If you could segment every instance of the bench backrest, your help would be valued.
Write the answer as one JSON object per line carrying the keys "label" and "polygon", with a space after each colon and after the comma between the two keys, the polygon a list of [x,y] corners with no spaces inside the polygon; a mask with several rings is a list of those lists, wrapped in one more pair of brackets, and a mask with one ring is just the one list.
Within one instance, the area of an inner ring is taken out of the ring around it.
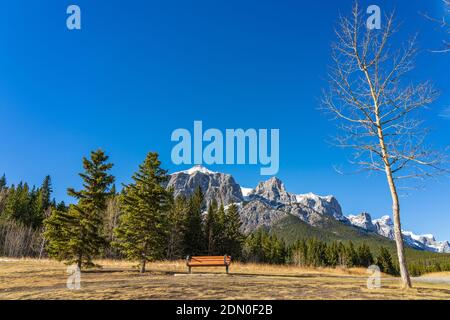
{"label": "bench backrest", "polygon": [[227,256],[198,256],[188,257],[186,260],[187,265],[190,266],[226,266],[230,265],[231,261],[231,256],[225,255]]}

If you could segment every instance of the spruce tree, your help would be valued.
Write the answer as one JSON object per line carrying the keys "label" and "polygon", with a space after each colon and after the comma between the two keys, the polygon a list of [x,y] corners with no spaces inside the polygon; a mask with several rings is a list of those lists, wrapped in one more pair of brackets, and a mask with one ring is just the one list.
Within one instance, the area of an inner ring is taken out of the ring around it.
{"label": "spruce tree", "polygon": [[382,272],[393,275],[397,275],[397,271],[393,264],[392,259],[392,257],[387,248],[383,247],[380,247],[380,250],[376,263]]}
{"label": "spruce tree", "polygon": [[79,268],[93,266],[92,259],[98,255],[105,243],[102,232],[104,215],[106,207],[106,201],[110,194],[110,186],[114,181],[114,177],[107,172],[114,166],[106,161],[109,159],[101,149],[91,152],[90,159],[83,158],[83,166],[85,171],[79,174],[83,181],[84,189],[77,191],[72,188],[68,188],[68,194],[76,198],[78,203],[70,206],[67,213],[59,210],[54,210],[52,214],[46,221],[46,227],[45,236],[47,239],[47,245],[50,256],[54,257],[59,260],[66,260],[70,263],[76,263]]}
{"label": "spruce tree", "polygon": [[52,189],[51,178],[48,174],[44,179],[44,180],[41,186],[37,192],[36,203],[36,208],[34,225],[40,226],[46,216],[46,213],[49,209],[51,205],[51,197]]}
{"label": "spruce tree", "polygon": [[368,267],[373,263],[373,257],[369,247],[364,243],[358,247],[357,252],[358,260],[358,264],[359,266]]}
{"label": "spruce tree", "polygon": [[201,188],[198,186],[189,201],[189,211],[186,218],[186,226],[185,241],[186,255],[196,255],[203,254],[205,250],[202,223],[202,213],[204,197]]}
{"label": "spruce tree", "polygon": [[13,220],[27,226],[33,226],[33,215],[34,211],[32,193],[27,183],[20,182],[16,188],[14,185],[9,188],[8,195],[6,200],[4,212],[4,216],[8,219]]}
{"label": "spruce tree", "polygon": [[356,266],[358,263],[358,257],[357,253],[355,249],[352,241],[349,241],[349,243],[345,250],[346,260],[346,267],[349,268]]}
{"label": "spruce tree", "polygon": [[72,204],[67,211],[53,209],[49,217],[44,220],[44,239],[43,243],[49,256],[58,260],[59,261],[67,261],[68,264],[75,263],[81,268],[81,260],[77,260],[78,256],[78,252],[77,247],[80,246],[79,233],[81,230],[80,222],[82,218],[78,216],[78,211],[75,211]]}
{"label": "spruce tree", "polygon": [[242,223],[239,214],[237,206],[235,204],[231,204],[226,211],[224,227],[225,231],[225,245],[226,253],[237,259],[241,258],[242,252],[242,247],[244,240],[244,236],[241,231],[241,227]]}
{"label": "spruce tree", "polygon": [[339,250],[337,242],[333,241],[327,248],[327,254],[326,252],[327,258],[327,264],[332,267],[334,267],[338,265],[339,263]]}
{"label": "spruce tree", "polygon": [[227,218],[225,209],[222,202],[221,203],[217,210],[216,217],[216,222],[214,228],[215,240],[214,238],[215,244],[216,255],[232,254],[232,252],[228,250],[227,245],[226,224]]}
{"label": "spruce tree", "polygon": [[123,214],[120,220],[120,225],[116,230],[116,244],[124,255],[130,260],[137,260],[140,264],[140,273],[145,272],[146,262],[164,258],[166,254],[167,230],[167,217],[170,206],[171,192],[167,191],[164,186],[169,178],[166,171],[160,167],[161,163],[158,158],[158,154],[150,152],[143,163],[139,166],[139,170],[134,174],[132,178],[134,182],[126,186],[121,201]]}
{"label": "spruce tree", "polygon": [[216,251],[216,241],[218,234],[216,233],[217,229],[216,224],[217,226],[217,216],[216,218],[217,210],[217,203],[214,199],[209,206],[205,220],[204,227],[204,234],[207,253],[209,255],[214,255]]}
{"label": "spruce tree", "polygon": [[68,205],[67,207],[64,201],[59,202],[56,206],[56,204],[53,206],[57,208],[56,209],[60,211],[67,212],[68,208]]}
{"label": "spruce tree", "polygon": [[7,184],[6,177],[4,173],[3,175],[0,179],[0,191],[4,190],[5,188],[6,190]]}
{"label": "spruce tree", "polygon": [[177,196],[172,203],[168,218],[169,222],[168,231],[167,258],[167,259],[172,260],[178,259],[182,258],[185,251],[184,243],[184,239],[186,232],[186,217],[188,213],[188,204],[187,199],[183,196]]}

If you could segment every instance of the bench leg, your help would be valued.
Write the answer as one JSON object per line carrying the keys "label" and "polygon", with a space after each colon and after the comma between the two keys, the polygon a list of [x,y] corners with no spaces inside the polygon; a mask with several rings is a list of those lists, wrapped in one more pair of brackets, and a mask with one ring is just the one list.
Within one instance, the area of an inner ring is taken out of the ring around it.
{"label": "bench leg", "polygon": [[188,273],[191,274],[192,272],[191,271],[191,267],[189,265],[188,269]]}
{"label": "bench leg", "polygon": [[229,274],[229,266],[226,266],[226,274]]}

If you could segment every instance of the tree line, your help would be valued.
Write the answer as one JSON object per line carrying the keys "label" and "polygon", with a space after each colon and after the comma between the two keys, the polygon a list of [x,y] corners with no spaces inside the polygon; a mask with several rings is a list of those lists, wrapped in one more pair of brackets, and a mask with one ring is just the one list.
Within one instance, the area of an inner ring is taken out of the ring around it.
{"label": "tree line", "polygon": [[[357,247],[351,242],[345,243],[336,241],[329,243],[314,239],[301,240],[289,245],[275,235],[262,228],[247,236],[241,233],[241,222],[237,205],[224,206],[216,201],[207,204],[199,186],[190,197],[174,196],[173,190],[165,188],[170,176],[162,167],[157,153],[149,153],[132,178],[132,183],[123,186],[120,192],[116,192],[114,176],[109,173],[113,166],[108,160],[108,156],[101,150],[92,151],[89,158],[83,158],[83,172],[79,174],[82,180],[83,189],[68,188],[68,194],[77,201],[67,207],[64,202],[57,203],[52,197],[51,177],[47,176],[40,187],[31,187],[26,183],[7,186],[5,175],[0,180],[0,255],[11,256],[46,256],[70,263],[75,263],[81,268],[94,266],[94,258],[126,258],[140,263],[140,271],[144,273],[147,261],[183,259],[188,255],[217,255],[230,254],[236,261],[277,264],[289,264],[311,267],[365,267],[376,263],[383,272],[396,275],[400,272],[388,249],[380,248],[376,257],[365,243]],[[410,272],[414,275],[430,272],[450,270],[450,259],[427,257],[409,265]]]}
{"label": "tree line", "polygon": [[20,182],[16,185],[13,184],[8,186],[6,177],[4,174],[0,179],[0,255],[9,256],[41,256],[44,251],[44,242],[42,234],[43,222],[51,213],[54,207],[63,210],[65,206],[64,202],[57,203],[52,196],[52,184],[50,176],[46,176],[39,187],[31,186],[25,182]]}
{"label": "tree line", "polygon": [[[240,231],[241,224],[237,207],[232,205],[225,209],[223,205],[215,202],[206,205],[202,191],[199,186],[189,199],[182,196],[174,197],[172,190],[165,187],[169,179],[167,171],[163,169],[157,153],[149,153],[132,178],[133,182],[123,187],[121,193],[117,194],[113,188],[114,178],[109,172],[113,165],[108,162],[108,157],[101,149],[91,153],[90,159],[83,158],[84,173],[80,173],[85,188],[81,190],[68,189],[68,194],[76,199],[77,203],[69,206],[67,210],[54,209],[52,213],[44,222],[45,227],[44,236],[47,241],[46,247],[49,256],[70,263],[76,263],[80,268],[93,266],[93,258],[107,255],[126,258],[140,263],[140,271],[145,272],[146,262],[163,259],[179,259],[189,255],[215,255],[230,254],[236,258],[240,258],[242,243],[244,238]],[[207,213],[203,215],[206,207]]]}
{"label": "tree line", "polygon": [[8,219],[14,220],[27,226],[37,228],[41,226],[45,218],[49,213],[51,208],[61,207],[65,206],[64,202],[57,204],[55,199],[51,199],[52,189],[51,177],[46,175],[40,187],[33,186],[31,187],[25,182],[20,182],[16,185],[7,186],[6,176],[4,174],[0,179],[0,219],[4,221]]}
{"label": "tree line", "polygon": [[290,264],[305,267],[342,267],[346,268],[359,267],[367,267],[373,264],[379,265],[381,271],[393,275],[397,275],[398,271],[392,260],[392,256],[387,248],[381,247],[378,256],[375,258],[368,245],[363,243],[356,248],[351,240],[347,243],[336,241],[329,243],[313,238],[305,240],[299,240],[290,245],[286,245],[283,240],[263,229],[260,229],[248,236],[244,246],[244,256],[247,261],[274,264]]}

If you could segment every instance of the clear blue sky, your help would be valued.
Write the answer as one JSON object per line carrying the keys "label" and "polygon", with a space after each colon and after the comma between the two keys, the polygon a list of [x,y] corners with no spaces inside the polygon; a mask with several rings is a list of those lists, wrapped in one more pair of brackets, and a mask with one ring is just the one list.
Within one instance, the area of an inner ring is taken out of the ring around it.
{"label": "clear blue sky", "polygon": [[[171,147],[170,134],[175,128],[192,128],[193,120],[201,120],[207,128],[280,128],[280,176],[290,191],[300,193],[335,194],[347,215],[367,211],[375,217],[390,213],[390,200],[384,177],[360,175],[341,176],[333,170],[333,165],[346,163],[349,153],[329,146],[325,141],[336,132],[334,126],[316,109],[329,59],[329,46],[333,38],[333,27],[339,12],[349,13],[352,1],[148,1],[88,0],[30,1],[16,0],[0,3],[0,126],[2,134],[0,141],[0,174],[5,173],[10,184],[23,180],[39,185],[46,173],[52,175],[56,199],[68,201],[66,187],[80,187],[81,158],[91,150],[100,147],[107,151],[115,165],[114,170],[118,183],[127,182],[148,151],[158,151],[166,168],[171,171],[183,169],[172,165],[170,158]],[[410,80],[431,80],[442,92],[440,99],[424,115],[424,121],[434,129],[429,141],[441,149],[450,143],[450,119],[440,116],[450,104],[450,55],[431,54],[428,50],[439,47],[444,34],[420,15],[420,11],[439,16],[443,14],[441,1],[378,1],[363,4],[377,4],[386,11],[396,7],[402,26],[399,38],[418,32],[422,52]],[[412,191],[402,201],[404,228],[420,233],[433,233],[440,239],[450,239],[450,181],[427,183],[424,190]],[[255,186],[261,179],[258,166],[217,166],[210,169],[232,173],[240,184],[247,187]],[[82,31],[68,31],[65,25],[68,4],[78,4],[82,11]]]}

